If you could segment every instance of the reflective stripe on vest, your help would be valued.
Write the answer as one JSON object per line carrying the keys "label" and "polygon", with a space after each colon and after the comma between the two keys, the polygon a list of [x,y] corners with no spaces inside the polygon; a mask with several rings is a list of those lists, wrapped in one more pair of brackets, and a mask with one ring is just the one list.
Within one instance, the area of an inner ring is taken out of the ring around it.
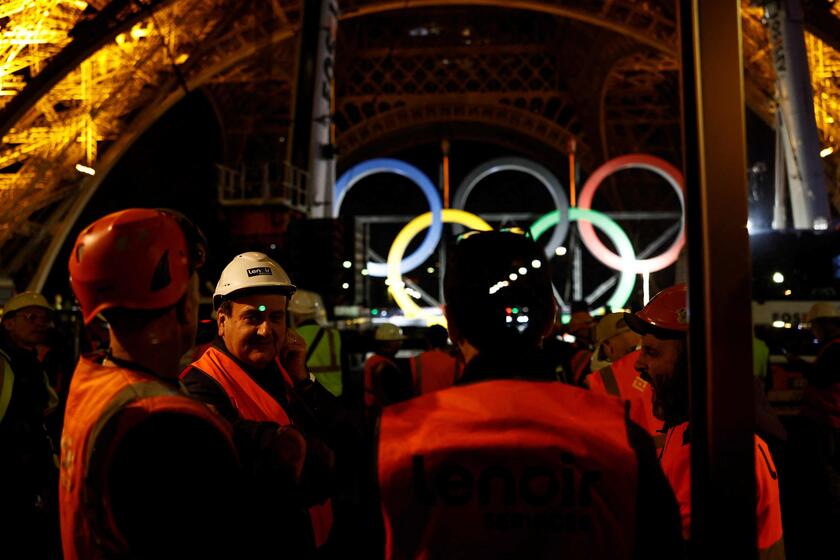
{"label": "reflective stripe on vest", "polygon": [[618,396],[630,402],[630,418],[649,433],[657,443],[657,447],[661,447],[663,440],[660,433],[663,423],[653,414],[653,395],[651,385],[643,380],[635,369],[635,364],[641,350],[635,350],[617,360],[610,365],[590,375],[587,379],[587,384],[592,391]]}
{"label": "reflective stripe on vest", "polygon": [[615,376],[611,366],[608,366],[600,370],[601,375],[607,394],[618,397],[621,396],[620,394]]}
{"label": "reflective stripe on vest", "polygon": [[339,332],[333,328],[314,325],[302,325],[297,330],[306,342],[308,348],[306,364],[308,368],[316,377],[319,383],[335,396],[341,396],[343,389],[342,383],[341,350],[341,341]]}
{"label": "reflective stripe on vest", "polygon": [[378,451],[378,471],[385,528],[387,558],[433,558],[445,551],[450,558],[561,558],[628,559],[633,556],[635,528],[637,461],[628,441],[622,402],[556,382],[500,380],[453,387],[384,408],[382,415]]}
{"label": "reflective stripe on vest", "polygon": [[190,365],[203,372],[216,381],[226,394],[232,405],[242,419],[256,421],[272,421],[282,426],[291,424],[288,414],[278,402],[249,376],[234,359],[211,345],[200,358]]}
{"label": "reflective stripe on vest", "polygon": [[[281,405],[267,392],[258,385],[241,367],[234,359],[211,345],[198,361],[193,362],[191,366],[200,370],[218,382],[230,400],[240,417],[246,420],[275,422],[280,425],[288,425],[292,423],[288,415]],[[332,527],[332,515],[331,500],[321,505],[316,505],[309,508],[309,513],[315,539],[316,546],[320,547],[326,542]],[[288,374],[277,360],[276,363],[287,384],[290,383]],[[188,367],[181,375],[189,371]]]}
{"label": "reflective stripe on vest", "polygon": [[[95,449],[108,449],[136,423],[153,414],[173,412],[195,416],[213,425],[224,437],[230,447],[232,454],[236,454],[229,425],[203,404],[145,374],[117,367],[105,367],[82,358],[78,364],[70,384],[61,443],[59,494],[62,547],[66,560],[95,559],[128,554],[125,541],[115,524],[107,496],[100,495],[107,473],[98,472],[99,465],[91,465],[91,458]],[[143,412],[130,415],[132,424],[127,424],[129,416],[124,416],[119,426],[113,432],[109,431],[109,441],[99,441],[104,429],[117,414],[127,410]]]}
{"label": "reflective stripe on vest", "polygon": [[14,373],[11,364],[11,360],[4,351],[0,350],[0,422],[2,422],[10,403],[14,384]]}
{"label": "reflective stripe on vest", "polygon": [[[765,442],[758,435],[754,436],[755,469],[757,488],[757,502],[756,506],[757,524],[757,547],[764,557],[774,558],[767,554],[772,551],[775,556],[780,550],[778,544],[783,538],[781,511],[777,471]],[[683,536],[687,541],[690,536],[691,512],[691,503],[690,444],[686,437],[688,422],[668,429],[665,444],[660,453],[660,460],[663,472],[671,485],[678,503],[682,519]]]}
{"label": "reflective stripe on vest", "polygon": [[411,361],[412,372],[415,394],[420,395],[447,388],[452,386],[460,374],[460,363],[455,357],[442,350],[429,350],[416,355]]}

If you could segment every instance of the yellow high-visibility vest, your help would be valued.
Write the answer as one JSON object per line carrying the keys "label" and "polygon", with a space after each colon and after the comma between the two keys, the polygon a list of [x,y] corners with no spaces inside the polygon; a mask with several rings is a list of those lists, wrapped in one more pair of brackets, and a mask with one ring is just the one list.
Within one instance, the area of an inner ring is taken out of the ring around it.
{"label": "yellow high-visibility vest", "polygon": [[[309,324],[297,327],[298,333],[305,339],[308,349],[306,366],[315,376],[320,384],[338,398],[342,393],[341,343],[340,334],[336,328],[322,327],[316,324]],[[318,332],[323,332],[319,337]]]}

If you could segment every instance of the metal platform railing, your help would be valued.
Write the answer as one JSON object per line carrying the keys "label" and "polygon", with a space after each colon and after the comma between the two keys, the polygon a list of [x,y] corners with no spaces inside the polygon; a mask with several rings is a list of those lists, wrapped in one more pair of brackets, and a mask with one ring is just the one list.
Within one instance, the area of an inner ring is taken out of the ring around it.
{"label": "metal platform railing", "polygon": [[218,199],[220,204],[227,206],[267,205],[283,205],[307,214],[309,210],[308,189],[308,173],[284,161],[257,164],[244,164],[235,169],[218,163]]}

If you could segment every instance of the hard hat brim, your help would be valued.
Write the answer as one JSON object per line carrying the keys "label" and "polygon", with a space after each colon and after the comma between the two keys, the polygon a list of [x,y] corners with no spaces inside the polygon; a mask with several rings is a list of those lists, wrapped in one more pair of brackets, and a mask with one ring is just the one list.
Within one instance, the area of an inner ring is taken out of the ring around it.
{"label": "hard hat brim", "polygon": [[214,308],[218,310],[225,301],[232,301],[244,297],[252,295],[282,295],[287,297],[291,297],[297,289],[295,285],[279,284],[265,284],[257,286],[244,287],[223,295],[218,294],[213,297]]}
{"label": "hard hat brim", "polygon": [[638,334],[643,335],[649,334],[659,339],[666,340],[678,340],[683,338],[687,335],[687,331],[681,331],[669,329],[654,325],[642,319],[635,314],[631,313],[624,313],[624,319],[630,329]]}

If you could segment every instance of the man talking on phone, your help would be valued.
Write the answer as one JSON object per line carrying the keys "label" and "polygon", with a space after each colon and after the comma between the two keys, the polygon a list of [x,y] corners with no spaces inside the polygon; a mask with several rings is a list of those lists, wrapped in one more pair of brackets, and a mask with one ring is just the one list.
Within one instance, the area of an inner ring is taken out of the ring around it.
{"label": "man talking on phone", "polygon": [[[236,256],[224,269],[214,292],[213,303],[217,313],[217,340],[181,374],[181,379],[191,394],[213,406],[242,433],[252,433],[245,445],[251,445],[257,451],[265,440],[258,431],[269,421],[286,428],[289,463],[295,463],[296,456],[304,458],[303,467],[293,474],[296,483],[290,503],[277,506],[290,508],[289,521],[300,530],[283,532],[299,536],[293,552],[285,538],[277,547],[295,558],[312,558],[316,549],[326,544],[332,524],[332,514],[329,500],[335,485],[333,453],[328,445],[339,408],[335,397],[319,384],[306,367],[306,345],[302,337],[291,328],[287,313],[289,301],[296,288],[280,265],[263,253],[247,252]],[[261,466],[254,465],[254,477],[259,485]]]}

